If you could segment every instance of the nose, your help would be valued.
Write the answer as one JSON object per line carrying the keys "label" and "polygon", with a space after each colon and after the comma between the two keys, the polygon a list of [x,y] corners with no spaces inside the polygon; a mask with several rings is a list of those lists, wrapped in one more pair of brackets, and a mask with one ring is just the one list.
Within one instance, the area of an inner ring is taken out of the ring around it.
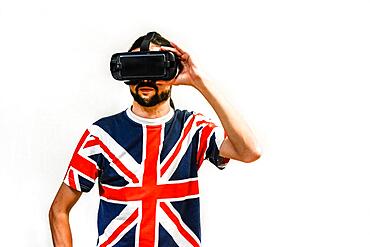
{"label": "nose", "polygon": [[147,79],[143,80],[138,81],[138,83],[136,85],[137,89],[138,88],[145,86],[151,87],[153,88],[157,88],[156,81],[154,80],[150,80]]}
{"label": "nose", "polygon": [[149,84],[156,84],[156,81],[154,80],[150,80],[146,79],[141,81],[144,83]]}

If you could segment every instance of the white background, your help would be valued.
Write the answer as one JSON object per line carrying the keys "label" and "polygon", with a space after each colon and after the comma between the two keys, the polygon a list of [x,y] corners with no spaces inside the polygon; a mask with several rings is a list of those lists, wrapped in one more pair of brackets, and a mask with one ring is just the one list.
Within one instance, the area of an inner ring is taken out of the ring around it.
{"label": "white background", "polygon": [[[220,171],[207,162],[200,174],[201,183],[202,241],[205,247],[226,246],[271,247],[370,246],[370,178],[369,138],[370,28],[370,1],[348,0],[274,1],[270,0],[248,1],[86,1],[13,0],[0,2],[0,71],[1,149],[0,182],[1,190],[0,223],[1,246],[22,246],[43,247],[52,246],[47,214],[51,203],[60,185],[74,149],[85,128],[100,117],[120,112],[132,102],[127,86],[112,79],[109,70],[110,56],[115,52],[126,51],[135,39],[149,31],[157,31],[190,53],[198,66],[208,73],[231,103],[252,128],[262,146],[263,156],[256,162],[249,164],[231,161],[227,169]],[[71,212],[71,224],[75,246],[94,246],[97,238],[96,217],[98,202],[97,187],[92,192],[83,195]],[[214,118],[214,112],[198,92],[191,88],[176,87],[172,95],[177,108],[199,111]]]}

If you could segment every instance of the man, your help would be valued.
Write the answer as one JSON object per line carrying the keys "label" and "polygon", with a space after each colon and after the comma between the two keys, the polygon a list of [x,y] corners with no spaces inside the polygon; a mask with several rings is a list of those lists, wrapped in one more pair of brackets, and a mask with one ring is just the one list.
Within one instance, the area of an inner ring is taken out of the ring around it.
{"label": "man", "polygon": [[[227,102],[213,84],[200,73],[189,55],[175,44],[156,34],[150,43],[149,50],[165,50],[174,52],[181,60],[181,70],[175,78],[169,81],[141,81],[135,85],[130,85],[130,90],[134,100],[131,107],[117,114],[103,118],[97,121],[85,131],[73,155],[64,180],[50,208],[49,217],[54,246],[72,246],[72,236],[69,224],[69,212],[83,192],[90,191],[98,177],[100,200],[98,219],[99,238],[96,246],[132,246],[139,247],[200,246],[200,216],[199,211],[198,170],[206,158],[222,170],[230,158],[244,162],[253,162],[261,156],[256,140],[247,124],[240,119],[238,114]],[[179,85],[192,86],[202,94],[214,109],[221,121],[223,127],[217,126],[203,115],[183,110],[175,110],[171,98],[171,87]],[[129,51],[139,51],[144,35],[134,43]]]}

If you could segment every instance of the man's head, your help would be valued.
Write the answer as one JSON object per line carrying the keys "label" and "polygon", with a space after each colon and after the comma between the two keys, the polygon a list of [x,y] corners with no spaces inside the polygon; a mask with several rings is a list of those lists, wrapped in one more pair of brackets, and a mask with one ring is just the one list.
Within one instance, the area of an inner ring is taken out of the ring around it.
{"label": "man's head", "polygon": [[[168,85],[169,81],[164,81],[160,80],[156,81],[141,80],[138,84],[134,85],[130,85],[130,92],[136,102],[142,106],[151,107],[166,101],[170,99],[171,95],[171,90],[172,86]],[[156,33],[150,42],[149,49],[151,51],[159,51],[161,46],[166,46],[173,47],[168,40],[163,38],[160,34]],[[138,38],[133,44],[129,50],[131,52],[140,51],[140,47],[145,37],[145,35]],[[171,101],[171,106],[173,107],[172,99]]]}

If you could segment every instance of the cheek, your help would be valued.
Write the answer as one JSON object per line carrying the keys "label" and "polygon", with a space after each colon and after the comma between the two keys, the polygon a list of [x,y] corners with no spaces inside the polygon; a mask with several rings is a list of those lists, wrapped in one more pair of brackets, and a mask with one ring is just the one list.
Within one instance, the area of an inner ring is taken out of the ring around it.
{"label": "cheek", "polygon": [[168,81],[158,80],[157,79],[156,84],[159,88],[160,87],[166,84],[167,82]]}
{"label": "cheek", "polygon": [[161,92],[168,91],[172,88],[171,87],[170,85],[163,85],[157,84],[159,93]]}
{"label": "cheek", "polygon": [[174,82],[174,79],[173,79],[169,81],[161,80],[157,80],[156,83],[158,87],[161,86],[166,86],[170,87],[169,83],[170,84]]}

